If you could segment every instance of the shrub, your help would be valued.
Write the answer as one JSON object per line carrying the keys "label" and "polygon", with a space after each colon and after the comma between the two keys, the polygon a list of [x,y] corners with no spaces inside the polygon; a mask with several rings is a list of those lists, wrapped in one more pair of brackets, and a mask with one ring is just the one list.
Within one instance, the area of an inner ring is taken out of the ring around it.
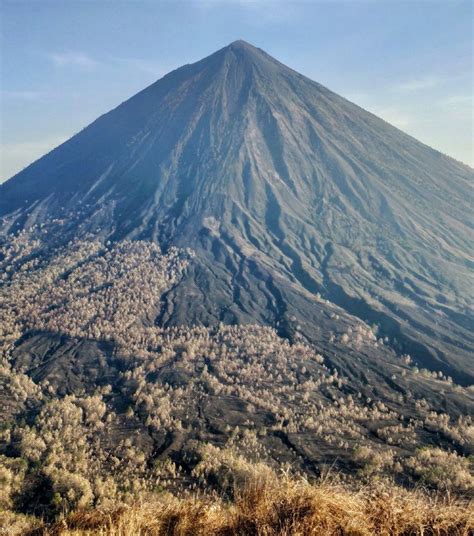
{"label": "shrub", "polygon": [[368,446],[361,446],[354,451],[354,461],[360,466],[359,474],[369,476],[375,475],[391,469],[394,467],[394,456],[392,450],[380,450],[376,451]]}
{"label": "shrub", "polygon": [[423,482],[431,486],[441,489],[446,489],[464,492],[470,492],[474,491],[474,478],[471,470],[472,460],[460,456],[453,452],[448,452],[438,448],[422,448],[417,451],[415,455],[411,457],[407,460],[406,464],[413,474]]}

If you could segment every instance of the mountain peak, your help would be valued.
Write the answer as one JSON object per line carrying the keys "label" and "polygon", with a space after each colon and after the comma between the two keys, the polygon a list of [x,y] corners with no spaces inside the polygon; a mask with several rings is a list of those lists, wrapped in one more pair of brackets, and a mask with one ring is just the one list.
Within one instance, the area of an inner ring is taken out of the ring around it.
{"label": "mountain peak", "polygon": [[248,49],[257,50],[257,48],[251,44],[244,40],[240,39],[239,39],[230,43],[227,48],[238,49]]}
{"label": "mountain peak", "polygon": [[236,40],[229,44],[228,46],[236,48],[247,47],[251,47],[256,48],[248,42],[243,39],[236,39]]}
{"label": "mountain peak", "polygon": [[[284,323],[288,317],[302,318],[307,326],[319,325],[312,297],[320,295],[351,313],[384,325],[387,333],[422,366],[435,362],[444,373],[465,380],[474,341],[467,327],[471,321],[465,315],[472,292],[468,271],[470,240],[468,224],[471,218],[467,186],[472,180],[472,170],[443,156],[293,70],[247,42],[238,40],[199,61],[175,70],[92,123],[74,137],[0,186],[0,240],[8,233],[60,221],[62,226],[48,229],[48,239],[66,240],[90,233],[114,240],[125,238],[153,239],[163,246],[193,247],[197,260],[175,294],[171,294],[160,320],[164,323],[261,322]],[[321,334],[308,327],[305,336],[318,338]],[[433,329],[433,314],[437,314],[437,331]]]}
{"label": "mountain peak", "polygon": [[263,57],[272,58],[261,49],[251,44],[244,40],[240,39],[232,42],[221,50],[226,53],[230,52],[235,53],[241,57]]}

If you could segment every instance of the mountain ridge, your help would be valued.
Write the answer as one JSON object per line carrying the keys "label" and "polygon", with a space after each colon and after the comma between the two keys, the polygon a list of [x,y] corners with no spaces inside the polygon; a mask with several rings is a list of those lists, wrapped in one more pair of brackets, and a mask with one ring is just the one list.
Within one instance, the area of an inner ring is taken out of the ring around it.
{"label": "mountain ridge", "polygon": [[106,239],[149,239],[167,246],[192,247],[197,255],[182,283],[169,291],[157,321],[164,324],[256,321],[279,326],[283,334],[291,334],[289,316],[307,325],[304,337],[321,346],[329,336],[314,326],[326,299],[361,319],[380,323],[383,335],[391,340],[395,351],[412,353],[422,366],[442,370],[462,382],[473,381],[468,368],[474,343],[472,331],[469,237],[472,227],[469,205],[469,186],[473,170],[430,148],[240,39],[195,63],[178,68],[102,116],[71,139],[0,186],[0,233],[7,233],[57,218],[65,222],[56,238],[62,240],[91,233]]}

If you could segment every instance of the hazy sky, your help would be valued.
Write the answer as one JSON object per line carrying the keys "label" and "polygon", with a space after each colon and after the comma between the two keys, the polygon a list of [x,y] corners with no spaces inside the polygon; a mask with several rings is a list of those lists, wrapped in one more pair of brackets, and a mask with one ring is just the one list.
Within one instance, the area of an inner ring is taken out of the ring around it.
{"label": "hazy sky", "polygon": [[178,66],[195,61],[240,38],[262,48],[279,60],[385,119],[424,142],[470,165],[474,164],[472,149],[473,13],[471,0],[318,0],[299,1],[233,0],[143,1],[137,0],[1,0],[1,140],[0,181],[6,179],[84,127],[98,116]]}

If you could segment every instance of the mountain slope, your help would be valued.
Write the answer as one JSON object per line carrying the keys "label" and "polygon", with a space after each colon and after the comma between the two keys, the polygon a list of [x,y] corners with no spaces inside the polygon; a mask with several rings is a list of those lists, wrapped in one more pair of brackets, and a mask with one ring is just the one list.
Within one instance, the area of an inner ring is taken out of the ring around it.
{"label": "mountain slope", "polygon": [[[229,322],[259,322],[276,326],[282,335],[292,338],[296,328],[310,342],[328,352],[332,334],[327,325],[336,304],[343,323],[353,315],[380,326],[379,332],[397,352],[409,352],[420,365],[452,375],[460,383],[472,382],[473,322],[469,307],[472,302],[470,187],[473,170],[427,147],[378,118],[292,70],[245,42],[238,41],[197,63],[177,69],[91,124],[77,135],[0,186],[0,232],[5,233],[60,219],[60,232],[51,232],[50,240],[65,240],[91,233],[107,239],[151,239],[166,246],[192,247],[196,255],[183,280],[168,292],[157,321],[162,325]],[[382,380],[386,374],[376,354],[355,360],[349,351],[334,354],[334,364],[357,375],[372,367]]]}

